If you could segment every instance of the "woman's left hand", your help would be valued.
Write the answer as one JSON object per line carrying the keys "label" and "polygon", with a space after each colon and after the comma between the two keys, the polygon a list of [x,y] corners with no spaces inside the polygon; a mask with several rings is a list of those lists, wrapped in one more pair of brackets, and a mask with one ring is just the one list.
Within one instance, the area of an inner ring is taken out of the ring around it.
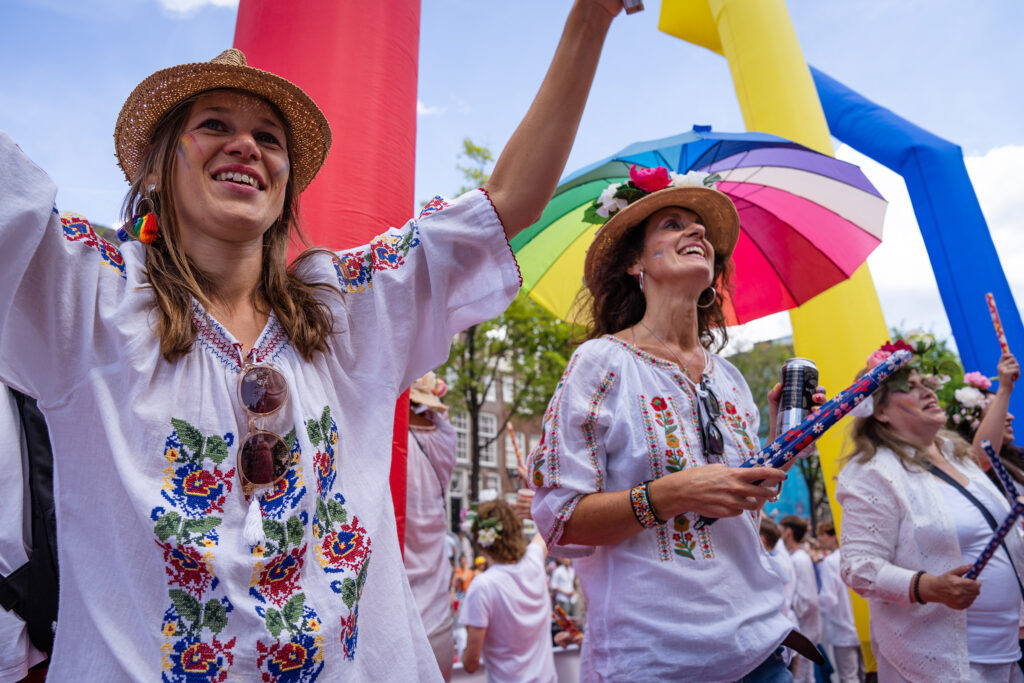
{"label": "woman's left hand", "polygon": [[[782,392],[782,383],[778,383],[768,392],[767,397],[769,408],[769,416],[770,426],[768,442],[770,443],[778,437],[778,430],[777,430],[779,406]],[[816,392],[812,396],[812,400],[817,407],[827,402],[827,397],[825,387],[819,385]]]}

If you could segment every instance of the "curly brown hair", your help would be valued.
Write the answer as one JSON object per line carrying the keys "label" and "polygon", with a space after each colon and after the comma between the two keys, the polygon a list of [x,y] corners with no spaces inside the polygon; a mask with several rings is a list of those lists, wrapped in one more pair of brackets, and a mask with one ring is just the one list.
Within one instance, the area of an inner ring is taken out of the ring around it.
{"label": "curly brown hair", "polygon": [[[646,312],[646,301],[636,278],[626,271],[641,257],[649,217],[628,231],[617,243],[618,258],[602,261],[588,286],[581,289],[574,304],[575,320],[589,320],[585,339],[591,339],[614,333],[637,324]],[[724,308],[724,293],[730,293],[733,264],[731,256],[724,257],[715,253],[713,282],[717,293],[711,306],[704,308],[698,307],[698,340],[707,350],[718,351],[726,345],[728,338]]]}
{"label": "curly brown hair", "polygon": [[481,503],[478,507],[476,520],[473,525],[473,533],[474,539],[479,545],[478,535],[483,527],[480,520],[494,520],[501,525],[501,530],[492,544],[483,548],[484,552],[497,562],[507,564],[517,563],[523,556],[526,550],[526,541],[524,536],[522,523],[508,504],[501,500],[497,499]]}
{"label": "curly brown hair", "polygon": [[[177,161],[176,149],[194,103],[204,92],[182,100],[168,111],[158,124],[122,205],[122,219],[129,225],[134,214],[153,210],[160,230],[160,238],[146,246],[145,269],[156,300],[156,329],[162,355],[172,362],[191,351],[197,330],[192,320],[193,298],[209,310],[211,298],[217,295],[217,274],[203,272],[180,244],[178,218],[174,209],[175,197],[172,179]],[[298,203],[294,175],[290,174],[286,187],[282,216],[264,232],[262,271],[253,296],[253,304],[263,313],[273,311],[302,356],[309,361],[317,351],[326,351],[328,338],[334,327],[329,307],[317,295],[317,290],[332,290],[340,296],[339,290],[326,284],[307,284],[293,274],[301,262],[324,249],[307,249],[289,267],[287,261],[289,241],[292,237],[305,244],[298,222]],[[152,174],[161,179],[151,193],[146,191],[147,178]],[[267,102],[281,120],[286,120],[273,104]]]}

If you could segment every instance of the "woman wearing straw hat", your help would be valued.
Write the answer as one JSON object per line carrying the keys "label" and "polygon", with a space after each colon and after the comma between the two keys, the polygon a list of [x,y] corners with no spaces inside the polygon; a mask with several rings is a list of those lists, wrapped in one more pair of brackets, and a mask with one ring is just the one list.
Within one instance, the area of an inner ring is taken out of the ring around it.
{"label": "woman wearing straw hat", "polygon": [[[629,182],[609,187],[595,203],[596,215],[609,216],[586,255],[584,279],[590,320],[589,339],[574,353],[545,415],[542,442],[531,456],[532,481],[537,490],[532,514],[553,555],[573,556],[588,609],[588,632],[584,643],[582,680],[789,680],[780,648],[794,626],[781,612],[784,584],[761,549],[757,511],[787,476],[777,469],[734,467],[756,452],[759,414],[744,378],[727,360],[709,351],[725,340],[721,290],[726,286],[739,227],[737,211],[727,196],[705,185],[706,174],[675,175],[664,169],[634,169]],[[723,519],[707,529],[694,527],[698,514]],[[779,388],[769,398],[774,423]]]}
{"label": "woman wearing straw hat", "polygon": [[55,680],[432,680],[441,678],[402,569],[388,484],[394,400],[414,379],[446,359],[452,334],[502,311],[520,287],[507,239],[540,215],[565,162],[610,22],[621,8],[620,0],[576,0],[538,98],[503,153],[487,186],[450,202],[432,201],[417,220],[381,235],[366,247],[338,254],[313,249],[287,267],[287,243],[296,228],[296,200],[323,164],[331,142],[327,120],[304,92],[281,77],[246,66],[243,54],[232,49],[210,62],[171,67],[151,75],[130,94],[114,131],[118,160],[131,185],[124,208],[127,231],[139,239],[116,247],[99,238],[85,218],[58,214],[53,182],[0,133],[0,380],[38,398],[52,428],[61,564],[60,621],[50,673]]}
{"label": "woman wearing straw hat", "polygon": [[428,372],[413,383],[410,389],[410,402],[407,461],[406,516],[403,559],[414,598],[437,662],[445,680],[450,680],[456,653],[453,616],[450,595],[452,568],[448,554],[447,536],[449,524],[446,505],[446,496],[456,462],[457,435],[446,415],[448,408],[441,400],[447,390],[446,383],[433,372]]}

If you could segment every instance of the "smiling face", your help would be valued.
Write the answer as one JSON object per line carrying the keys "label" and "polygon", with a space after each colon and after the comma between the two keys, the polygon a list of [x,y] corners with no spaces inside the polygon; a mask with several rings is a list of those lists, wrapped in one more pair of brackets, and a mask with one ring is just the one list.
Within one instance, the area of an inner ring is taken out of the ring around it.
{"label": "smiling face", "polygon": [[715,254],[712,245],[706,238],[706,230],[697,214],[688,209],[677,207],[667,207],[649,215],[644,224],[644,243],[640,258],[627,272],[637,277],[641,271],[645,273],[645,282],[660,283],[671,283],[675,286],[682,286],[697,295],[713,283]]}
{"label": "smiling face", "polygon": [[946,416],[934,391],[923,382],[921,376],[915,371],[910,374],[908,382],[909,391],[903,392],[891,391],[883,404],[877,407],[874,412],[875,419],[888,425],[898,434],[917,434],[934,429],[936,433],[945,424]]}
{"label": "smiling face", "polygon": [[258,97],[237,91],[219,90],[199,95],[193,104],[178,142],[172,179],[175,200],[174,206],[179,222],[182,240],[187,251],[205,238],[240,243],[259,239],[282,213],[290,170],[286,133],[283,122],[268,103]]}

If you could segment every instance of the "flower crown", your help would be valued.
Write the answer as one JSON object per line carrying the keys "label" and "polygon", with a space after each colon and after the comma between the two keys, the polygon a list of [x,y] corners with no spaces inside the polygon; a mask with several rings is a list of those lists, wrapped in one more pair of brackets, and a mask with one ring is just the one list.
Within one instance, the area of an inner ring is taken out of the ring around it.
{"label": "flower crown", "polygon": [[498,536],[503,530],[503,526],[498,517],[493,517],[483,518],[477,517],[474,524],[476,532],[476,536],[478,545],[485,548],[490,547],[497,540]]}
{"label": "flower crown", "polygon": [[909,378],[911,373],[917,371],[924,383],[938,393],[951,379],[949,373],[959,370],[947,364],[930,353],[937,347],[934,335],[919,331],[912,331],[907,334],[905,339],[898,339],[894,342],[888,342],[868,356],[866,366],[869,371],[899,350],[908,350],[914,355],[909,363],[886,379],[885,383],[893,390],[900,392],[909,391]]}
{"label": "flower crown", "polygon": [[720,174],[710,174],[698,171],[690,171],[684,174],[673,172],[664,167],[642,168],[634,164],[630,170],[630,181],[610,184],[586,210],[583,219],[586,222],[599,225],[606,222],[619,211],[631,204],[655,192],[672,187],[706,187],[713,188],[721,178]]}
{"label": "flower crown", "polygon": [[[923,383],[938,394],[951,379],[950,372],[957,373],[960,369],[942,358],[936,353],[937,345],[934,335],[917,330],[907,332],[904,339],[897,338],[895,342],[888,341],[866,358],[866,367],[869,371],[882,363],[898,350],[906,350],[912,353],[911,361],[884,380],[884,384],[893,391],[902,392],[909,392],[909,381],[911,373],[916,371],[920,376]],[[869,417],[873,414],[874,404],[873,397],[868,397],[851,412],[856,417]]]}
{"label": "flower crown", "polygon": [[947,411],[951,423],[954,428],[964,424],[968,424],[971,430],[976,430],[980,425],[982,411],[992,398],[983,392],[989,390],[992,384],[991,380],[980,372],[964,373],[962,387],[956,389]]}

